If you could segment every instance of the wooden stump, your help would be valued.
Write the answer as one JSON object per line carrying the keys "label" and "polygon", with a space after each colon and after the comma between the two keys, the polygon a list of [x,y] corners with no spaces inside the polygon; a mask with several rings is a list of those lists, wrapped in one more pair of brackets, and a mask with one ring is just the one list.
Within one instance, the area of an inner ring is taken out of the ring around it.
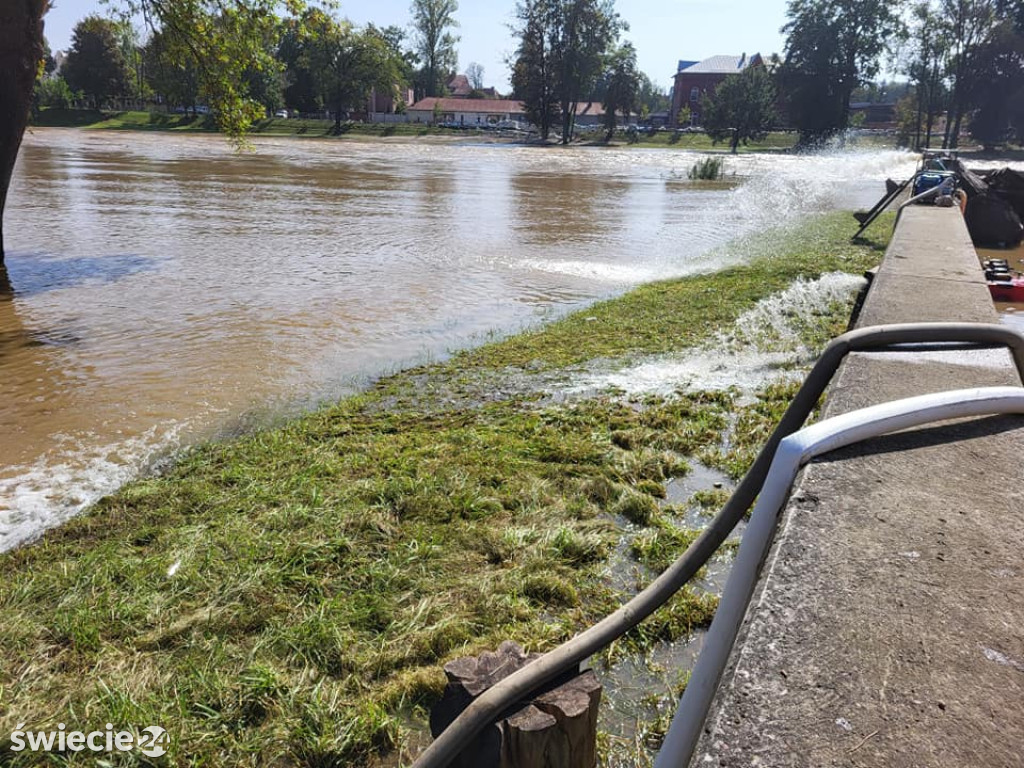
{"label": "wooden stump", "polygon": [[[593,768],[596,764],[596,729],[601,687],[593,672],[574,670],[551,684],[532,700],[518,704],[478,736],[451,765],[455,768]],[[431,731],[435,738],[477,697],[501,680],[537,658],[539,654],[526,654],[516,643],[504,642],[497,652],[454,660],[444,667],[449,682],[441,700],[432,710],[430,719]]]}

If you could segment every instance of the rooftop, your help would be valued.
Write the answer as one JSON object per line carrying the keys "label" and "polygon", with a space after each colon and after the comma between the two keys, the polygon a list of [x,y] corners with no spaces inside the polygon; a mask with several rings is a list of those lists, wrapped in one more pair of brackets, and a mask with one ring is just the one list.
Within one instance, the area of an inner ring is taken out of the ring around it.
{"label": "rooftop", "polygon": [[[732,74],[740,72],[760,58],[759,54],[749,57],[744,54],[739,56],[723,55],[714,56],[679,70],[679,74]],[[680,62],[681,65],[687,62]]]}
{"label": "rooftop", "polygon": [[492,114],[518,114],[524,111],[522,103],[516,100],[498,99],[475,99],[427,97],[407,108],[412,111],[426,111],[431,112],[437,109],[443,112],[481,113]]}

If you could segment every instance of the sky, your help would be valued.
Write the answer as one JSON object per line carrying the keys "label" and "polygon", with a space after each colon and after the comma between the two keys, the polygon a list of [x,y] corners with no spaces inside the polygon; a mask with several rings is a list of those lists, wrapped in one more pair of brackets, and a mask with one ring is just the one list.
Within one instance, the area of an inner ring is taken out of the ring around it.
{"label": "sky", "polygon": [[[670,87],[679,59],[700,60],[714,55],[769,54],[782,51],[783,37],[778,30],[785,22],[786,0],[616,0],[616,9],[631,29],[622,36],[636,46],[640,68],[665,91]],[[472,61],[483,65],[486,84],[503,92],[510,90],[507,60],[515,45],[508,27],[516,0],[460,0],[456,19],[460,22],[458,48],[460,72]],[[107,14],[110,7],[99,0],[56,0],[56,4],[46,18],[46,36],[53,50],[65,50],[70,46],[71,32],[78,20],[91,13]],[[358,24],[372,22],[380,26],[409,26],[411,0],[341,0],[338,14]]]}

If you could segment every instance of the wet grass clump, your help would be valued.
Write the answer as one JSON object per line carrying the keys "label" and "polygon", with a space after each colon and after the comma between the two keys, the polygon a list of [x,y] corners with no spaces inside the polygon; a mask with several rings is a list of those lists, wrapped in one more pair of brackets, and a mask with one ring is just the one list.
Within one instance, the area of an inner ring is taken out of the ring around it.
{"label": "wet grass clump", "polygon": [[[444,686],[443,662],[515,640],[531,650],[548,649],[594,623],[630,596],[609,586],[607,560],[626,533],[617,514],[641,526],[636,554],[656,571],[684,546],[689,532],[672,530],[658,510],[658,485],[689,470],[688,455],[712,455],[737,475],[788,394],[770,390],[757,405],[740,411],[728,452],[716,453],[735,409],[733,392],[691,393],[630,401],[610,394],[553,401],[527,384],[568,365],[679,350],[703,341],[762,298],[800,278],[838,269],[858,272],[878,261],[878,250],[847,243],[854,223],[837,215],[763,243],[764,256],[721,273],[652,284],[528,333],[382,380],[369,390],[283,427],[192,450],[164,475],[134,482],[34,544],[0,556],[0,739],[19,725],[45,731],[64,721],[86,731],[160,724],[171,732],[170,764],[362,765],[403,748],[409,721],[421,724]],[[655,643],[684,637],[709,622],[718,599],[688,588],[617,645],[617,653],[641,652]],[[29,765],[34,756],[21,753],[12,764]],[[88,764],[87,757],[68,755],[68,764]]]}
{"label": "wet grass clump", "polygon": [[688,173],[689,180],[713,181],[717,181],[723,176],[725,163],[724,159],[720,157],[710,156],[697,161],[691,168]]}

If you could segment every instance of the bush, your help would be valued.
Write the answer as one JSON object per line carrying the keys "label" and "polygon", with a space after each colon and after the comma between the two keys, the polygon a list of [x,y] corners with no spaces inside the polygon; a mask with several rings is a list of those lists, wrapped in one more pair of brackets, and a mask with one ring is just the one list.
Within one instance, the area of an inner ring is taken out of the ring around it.
{"label": "bush", "polygon": [[709,156],[698,161],[691,169],[688,174],[689,179],[694,180],[718,180],[723,176],[724,170],[724,159],[719,157],[713,157]]}
{"label": "bush", "polygon": [[53,78],[44,78],[37,83],[35,93],[36,102],[39,107],[48,108],[70,109],[80,94],[75,94],[62,76]]}

